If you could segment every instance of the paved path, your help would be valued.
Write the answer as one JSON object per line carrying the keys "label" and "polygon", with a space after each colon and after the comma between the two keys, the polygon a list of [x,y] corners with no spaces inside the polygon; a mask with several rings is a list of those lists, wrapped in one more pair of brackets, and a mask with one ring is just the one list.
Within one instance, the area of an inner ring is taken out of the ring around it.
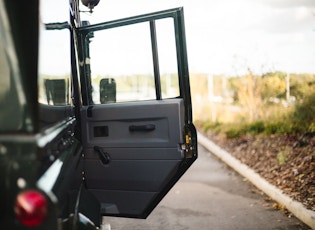
{"label": "paved path", "polygon": [[196,230],[217,230],[238,230],[266,230],[270,229],[279,230],[299,230],[310,229],[297,219],[293,217],[289,218],[282,213],[271,208],[271,202],[267,203],[264,196],[253,186],[225,165],[219,161],[202,147],[199,145],[199,158],[189,170],[181,179],[146,220],[139,220],[120,218],[112,218],[104,217],[103,223],[111,223],[111,230],[120,230],[124,229],[129,230]]}

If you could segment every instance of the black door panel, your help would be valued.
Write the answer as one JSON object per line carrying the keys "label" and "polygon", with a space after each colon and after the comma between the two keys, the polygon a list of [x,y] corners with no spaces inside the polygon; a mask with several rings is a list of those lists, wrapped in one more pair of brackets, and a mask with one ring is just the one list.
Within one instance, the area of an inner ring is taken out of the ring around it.
{"label": "black door panel", "polygon": [[[143,212],[147,209],[151,201],[162,191],[165,184],[173,178],[184,156],[183,151],[180,147],[183,141],[182,132],[184,125],[184,121],[180,114],[183,114],[183,103],[182,99],[174,99],[165,101],[154,101],[114,104],[93,106],[93,108],[87,107],[82,110],[82,117],[84,117],[85,131],[86,136],[84,145],[85,151],[85,179],[87,187],[97,198],[104,207],[116,207],[113,209],[103,208],[102,214],[112,215],[116,214],[121,215],[141,216]],[[95,145],[109,156],[109,161],[106,165],[100,158],[99,152],[95,150]],[[106,136],[95,135],[94,129],[100,127],[107,127]],[[133,207],[130,202],[124,202],[120,194],[124,194],[128,199],[137,200],[137,208]],[[129,130],[132,126],[140,127],[140,130]],[[132,213],[128,210],[132,208]],[[138,207],[139,203],[142,207]]]}
{"label": "black door panel", "polygon": [[[174,168],[178,167],[180,160],[117,160],[113,159],[109,165],[105,166],[98,160],[87,160],[86,165],[84,165],[91,170],[85,174],[87,187],[95,189],[116,190],[138,191],[147,192],[156,192],[160,191],[164,181],[168,179],[172,173]],[[102,178],[96,175],[102,175]]]}
{"label": "black door panel", "polygon": [[[192,120],[189,80],[182,7],[165,11],[82,27],[78,30],[81,40],[81,57],[89,60],[90,43],[99,44],[95,38],[100,35],[99,30],[109,30],[115,27],[126,27],[140,23],[147,24],[149,39],[151,43],[154,71],[153,75],[106,76],[106,79],[112,79],[97,91],[97,82],[98,76],[91,77],[91,72],[97,72],[97,68],[93,69],[93,61],[82,65],[81,72],[84,73],[80,80],[87,86],[82,88],[83,104],[81,115],[82,140],[84,149],[83,174],[86,187],[99,201],[102,215],[108,215],[141,218],[146,218],[164,196],[197,158],[197,140],[196,133]],[[163,82],[159,72],[158,47],[158,41],[156,33],[155,22],[166,18],[171,20],[171,24],[174,28],[173,32],[174,36],[173,44],[177,59],[177,73],[164,75]],[[115,83],[114,100],[107,100],[106,92],[113,93],[109,83]],[[104,46],[101,53],[109,53],[110,46]],[[132,57],[138,60],[140,56],[136,51]],[[118,63],[106,63],[107,67]],[[93,47],[94,52],[99,50]],[[126,36],[127,41],[131,36]],[[144,62],[142,66],[147,66]]]}

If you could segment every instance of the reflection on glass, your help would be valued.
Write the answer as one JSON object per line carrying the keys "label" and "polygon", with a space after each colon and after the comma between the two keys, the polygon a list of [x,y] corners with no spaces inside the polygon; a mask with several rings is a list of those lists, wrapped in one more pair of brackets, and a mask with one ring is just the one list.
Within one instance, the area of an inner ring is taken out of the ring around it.
{"label": "reflection on glass", "polygon": [[[16,90],[17,85],[13,80],[18,79],[12,75],[17,73],[12,72],[12,59],[11,61],[6,49],[12,49],[15,47],[8,47],[5,41],[1,35],[0,37],[0,67],[1,65],[0,72],[0,106],[1,110],[0,117],[0,131],[9,131],[21,129],[23,122],[23,116],[24,118],[23,110],[18,97],[17,88]],[[0,31],[4,31],[4,27],[0,21]],[[11,115],[14,114],[14,116]]]}

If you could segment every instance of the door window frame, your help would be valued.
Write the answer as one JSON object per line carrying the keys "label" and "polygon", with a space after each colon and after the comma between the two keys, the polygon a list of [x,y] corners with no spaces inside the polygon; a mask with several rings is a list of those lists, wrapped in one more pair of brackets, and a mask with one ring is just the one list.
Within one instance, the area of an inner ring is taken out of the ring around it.
{"label": "door window frame", "polygon": [[88,60],[89,56],[89,52],[88,48],[89,42],[89,33],[102,30],[125,26],[140,23],[146,22],[150,23],[151,44],[153,59],[156,94],[156,100],[162,100],[162,98],[160,75],[158,53],[157,42],[157,38],[155,22],[161,19],[169,18],[173,19],[174,26],[177,62],[177,67],[179,82],[180,98],[183,98],[185,111],[185,124],[192,124],[192,109],[189,76],[185,29],[184,20],[184,12],[182,7],[132,17],[91,25],[85,24],[85,26],[79,27],[77,31],[81,48],[79,56],[80,59],[83,64],[80,69],[82,85],[86,85],[82,89],[82,97],[83,105],[93,105],[91,91],[92,88],[91,83],[91,79],[90,64]]}

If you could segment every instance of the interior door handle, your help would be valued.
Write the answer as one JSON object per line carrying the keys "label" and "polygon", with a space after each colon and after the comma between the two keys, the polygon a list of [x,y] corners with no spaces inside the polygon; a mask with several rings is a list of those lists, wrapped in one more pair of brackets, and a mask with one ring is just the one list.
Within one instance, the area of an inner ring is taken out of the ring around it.
{"label": "interior door handle", "polygon": [[106,165],[110,163],[110,156],[107,152],[103,151],[103,149],[102,148],[98,146],[94,146],[94,150],[97,152],[100,159],[103,164]]}
{"label": "interior door handle", "polygon": [[129,131],[133,132],[136,131],[151,131],[155,130],[155,125],[153,124],[148,124],[144,125],[130,125],[129,127]]}

